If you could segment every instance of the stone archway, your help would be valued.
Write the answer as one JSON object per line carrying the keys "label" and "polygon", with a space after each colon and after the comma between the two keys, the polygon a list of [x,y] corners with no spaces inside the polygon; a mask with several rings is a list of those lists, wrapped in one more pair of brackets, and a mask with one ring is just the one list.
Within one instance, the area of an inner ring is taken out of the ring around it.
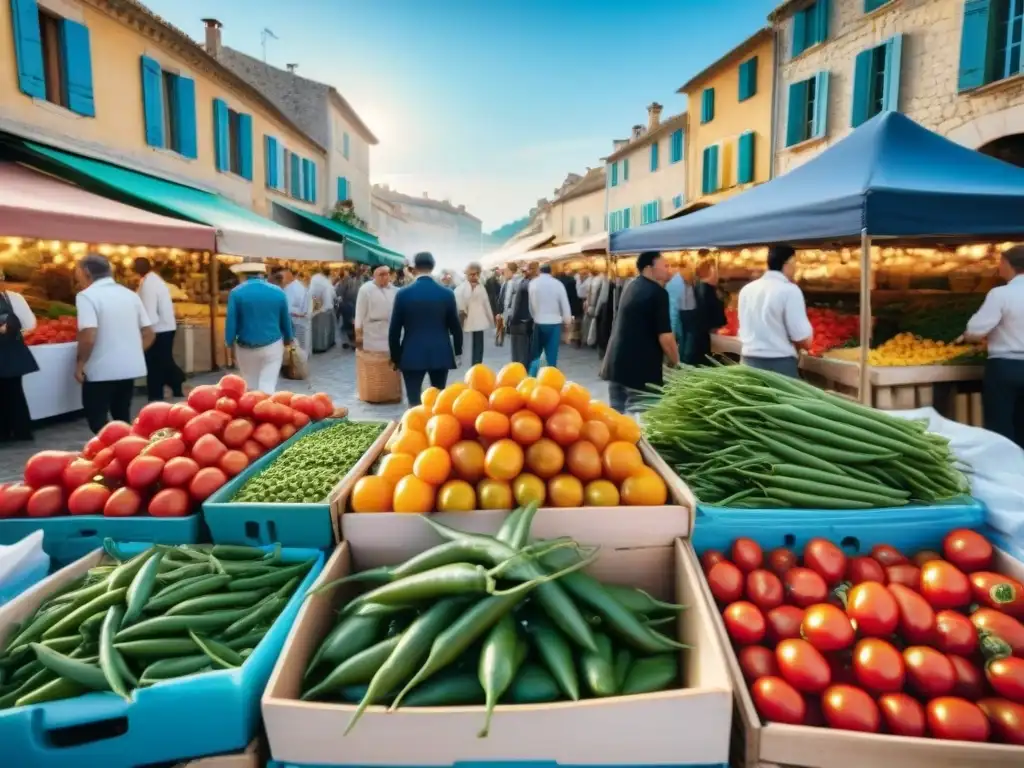
{"label": "stone archway", "polygon": [[[1002,158],[996,151],[1003,153],[1008,152],[1007,146],[1014,142],[1000,143],[1004,139],[1016,137],[1024,134],[1024,104],[1018,104],[1001,110],[978,115],[966,123],[948,132],[946,138],[973,149]],[[989,151],[989,147],[994,147],[995,151]]]}
{"label": "stone archway", "polygon": [[1024,168],[1024,132],[1001,137],[978,148],[979,152],[1002,160],[1016,166]]}

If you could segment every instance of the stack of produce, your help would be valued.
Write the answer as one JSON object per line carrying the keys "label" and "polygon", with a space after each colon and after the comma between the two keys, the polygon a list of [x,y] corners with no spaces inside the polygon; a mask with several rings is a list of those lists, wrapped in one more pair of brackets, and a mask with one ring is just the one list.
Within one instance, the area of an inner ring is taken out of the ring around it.
{"label": "stack of produce", "polygon": [[280,547],[272,552],[242,546],[209,546],[154,547],[126,559],[109,540],[104,546],[116,564],[95,566],[86,576],[50,598],[9,637],[0,659],[0,710],[78,696],[89,691],[111,691],[128,700],[134,689],[208,671],[239,668],[281,613],[314,562],[286,563],[280,560]]}
{"label": "stack of produce", "polygon": [[701,556],[706,578],[718,604],[758,712],[767,721],[909,736],[970,741],[998,741],[1024,746],[1024,608],[1024,586],[1014,578],[992,571],[993,548],[979,533],[957,529],[946,536],[941,552],[922,551],[910,560],[890,545],[875,546],[870,555],[849,558],[830,541],[819,538],[807,542],[801,560],[787,548],[765,553],[751,539],[736,539],[728,554],[709,550]]}
{"label": "stack of produce", "polygon": [[77,318],[73,315],[63,315],[55,319],[37,318],[37,324],[34,329],[24,332],[24,341],[29,346],[74,342],[77,338]]}
{"label": "stack of produce", "polygon": [[0,485],[0,518],[23,516],[41,518],[67,514],[124,517],[144,513],[158,517],[181,517],[191,514],[196,506],[262,455],[286,440],[311,421],[321,420],[334,413],[334,405],[325,393],[312,396],[280,392],[270,395],[257,391],[247,391],[243,378],[228,374],[216,385],[201,385],[192,390],[185,403],[153,402],[143,407],[133,424],[110,422],[78,452],[43,450],[27,461],[22,482]]}
{"label": "stack of produce", "polygon": [[649,398],[649,408],[641,417],[651,446],[685,479],[703,504],[752,508],[864,509],[950,500],[969,493],[969,487],[944,437],[926,432],[926,423],[901,419],[821,391],[800,381],[740,364],[700,369],[682,369],[668,373],[663,388]]}
{"label": "stack of produce", "polygon": [[[838,312],[832,309],[811,307],[806,311],[814,332],[810,354],[818,356],[831,349],[845,346],[859,336],[859,317],[854,314]],[[739,332],[738,312],[734,309],[726,309],[726,315],[728,323],[719,333],[725,336],[738,336]]]}
{"label": "stack of produce", "polygon": [[362,457],[385,428],[386,423],[370,422],[363,423],[344,421],[303,437],[277,457],[272,464],[258,474],[248,479],[233,498],[231,502],[282,503],[315,503],[324,501],[341,478],[345,476]]}
{"label": "stack of produce", "polygon": [[522,363],[510,363],[496,374],[482,364],[471,367],[462,383],[452,384],[442,391],[432,388],[422,394],[422,405],[407,410],[376,474],[360,479],[353,491],[350,504],[354,512],[390,511],[416,513],[463,511],[478,509],[507,509],[533,501],[558,507],[637,505],[661,505],[667,501],[667,488],[661,477],[644,463],[636,443],[642,438],[637,422],[590,398],[590,393],[552,367],[541,368],[536,378],[528,376]]}
{"label": "stack of produce", "polygon": [[933,365],[947,363],[960,359],[983,354],[983,350],[979,345],[938,341],[904,332],[893,337],[868,353],[869,365],[881,367]]}
{"label": "stack of produce", "polygon": [[654,627],[674,622],[682,606],[660,602],[641,590],[604,584],[579,570],[594,560],[593,554],[580,560],[578,544],[570,539],[527,544],[536,504],[513,511],[495,537],[458,531],[424,518],[447,541],[399,565],[374,569],[323,586],[317,591],[331,589],[345,581],[368,581],[376,586],[348,602],[309,665],[302,699],[359,703],[347,729],[351,730],[368,705],[386,703],[390,707],[486,705],[482,736],[486,736],[496,703],[521,704],[648,693],[679,685],[679,649],[685,647]]}

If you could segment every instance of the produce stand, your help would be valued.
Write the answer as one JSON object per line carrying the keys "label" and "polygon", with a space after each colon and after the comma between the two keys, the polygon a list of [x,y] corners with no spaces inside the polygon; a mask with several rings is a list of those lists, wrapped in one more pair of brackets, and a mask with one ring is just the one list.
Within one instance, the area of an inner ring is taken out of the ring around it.
{"label": "produce stand", "polygon": [[30,349],[39,366],[39,370],[24,377],[23,387],[31,416],[33,420],[39,420],[82,410],[82,395],[81,386],[75,378],[75,372],[77,356],[77,342],[62,343],[30,346]]}

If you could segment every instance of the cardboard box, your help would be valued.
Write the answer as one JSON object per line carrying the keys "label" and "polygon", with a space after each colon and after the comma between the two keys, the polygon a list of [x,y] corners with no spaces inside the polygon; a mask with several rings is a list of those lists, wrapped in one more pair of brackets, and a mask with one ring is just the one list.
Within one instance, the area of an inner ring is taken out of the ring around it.
{"label": "cardboard box", "polygon": [[178,763],[174,768],[261,768],[264,764],[264,752],[259,739],[254,739],[244,751],[235,753],[205,757],[185,762]]}
{"label": "cardboard box", "polygon": [[[483,707],[422,708],[387,713],[384,706],[371,707],[348,737],[342,735],[356,707],[347,705],[298,701],[303,673],[310,658],[335,621],[337,607],[352,595],[343,589],[310,598],[301,610],[263,697],[263,712],[272,758],[288,764],[312,765],[446,766],[465,761],[551,761],[567,765],[726,765],[733,698],[720,638],[715,634],[708,604],[694,593],[702,579],[677,536],[689,528],[672,508],[662,508],[661,539],[636,534],[636,521],[622,508],[591,508],[546,527],[539,535],[569,535],[588,545],[602,545],[600,556],[588,571],[604,581],[641,587],[658,596],[690,605],[678,624],[678,637],[693,648],[682,653],[683,688],[646,695],[547,704],[497,707],[489,738],[476,738],[483,718]],[[331,580],[350,572],[354,562],[362,569],[373,564],[401,562],[435,541],[422,536],[408,540],[346,541],[336,550],[320,579]],[[498,529],[501,517],[463,516],[475,528]],[[646,541],[637,547],[623,542]]]}

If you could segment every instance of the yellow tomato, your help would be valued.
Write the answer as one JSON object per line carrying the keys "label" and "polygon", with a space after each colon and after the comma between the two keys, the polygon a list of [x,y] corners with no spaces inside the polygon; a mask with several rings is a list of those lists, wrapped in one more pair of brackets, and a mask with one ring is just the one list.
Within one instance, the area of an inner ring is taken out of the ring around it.
{"label": "yellow tomato", "polygon": [[513,493],[511,485],[506,481],[487,478],[477,484],[477,498],[480,509],[496,509],[507,510],[513,508]]}
{"label": "yellow tomato", "polygon": [[476,494],[474,488],[468,483],[462,480],[449,480],[440,487],[437,494],[437,512],[459,512],[470,511],[476,508]]}
{"label": "yellow tomato", "polygon": [[614,484],[607,480],[596,480],[587,484],[584,490],[585,505],[590,506],[618,506],[620,502],[620,495],[618,490]]}
{"label": "yellow tomato", "polygon": [[528,473],[522,473],[512,483],[513,492],[516,504],[522,506],[534,501],[540,505],[544,504],[546,497],[546,487],[544,481],[536,475]]}

